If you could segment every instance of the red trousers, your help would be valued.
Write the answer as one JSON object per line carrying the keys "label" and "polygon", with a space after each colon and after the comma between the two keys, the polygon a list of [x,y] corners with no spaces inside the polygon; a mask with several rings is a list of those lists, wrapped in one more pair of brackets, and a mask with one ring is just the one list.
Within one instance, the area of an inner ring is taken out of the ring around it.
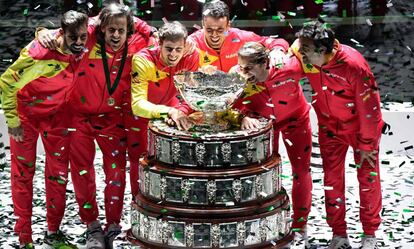
{"label": "red trousers", "polygon": [[19,236],[20,243],[28,243],[32,242],[32,234],[31,223],[33,200],[33,179],[36,167],[36,147],[39,135],[40,133],[46,155],[45,170],[46,206],[46,219],[49,231],[58,231],[64,214],[66,201],[66,187],[68,176],[68,164],[69,138],[67,130],[64,124],[66,115],[62,112],[49,117],[38,118],[19,116],[24,132],[24,142],[18,142],[10,138],[11,160],[11,178],[12,196],[15,216],[18,216],[14,229],[15,233]]}
{"label": "red trousers", "polygon": [[139,186],[138,180],[139,178],[139,159],[147,150],[147,135],[148,119],[143,118],[135,116],[130,112],[124,116],[124,120],[125,126],[127,133],[127,143],[128,157],[130,165],[130,175],[131,193],[133,197],[138,194]]}
{"label": "red trousers", "polygon": [[[325,195],[325,203],[327,215],[327,221],[332,230],[335,235],[346,235],[347,226],[345,220],[346,207],[345,198],[345,160],[348,149],[350,145],[355,151],[357,144],[357,138],[355,134],[337,135],[333,136],[329,135],[325,132],[319,131],[319,140],[321,155],[323,160]],[[360,218],[365,235],[374,235],[381,222],[380,213],[382,207],[382,203],[378,155],[377,153],[376,166],[373,168],[366,162],[357,169],[357,176],[359,184],[360,204]],[[360,162],[360,153],[354,153],[354,160],[358,165]],[[380,136],[378,139],[377,149],[378,147]]]}
{"label": "red trousers", "polygon": [[119,224],[123,208],[123,203],[125,186],[126,144],[125,132],[121,112],[114,112],[97,115],[86,115],[75,112],[72,124],[76,131],[71,132],[70,156],[71,172],[76,197],[79,207],[79,211],[82,221],[88,224],[98,219],[98,210],[96,198],[95,165],[94,166],[95,150],[95,140],[103,154],[103,168],[105,175],[105,187],[104,191],[105,205],[105,212],[107,224]]}
{"label": "red trousers", "polygon": [[278,148],[279,132],[281,132],[282,136],[288,155],[292,168],[292,197],[293,215],[292,228],[301,228],[306,225],[312,202],[312,182],[310,170],[310,163],[312,139],[311,128],[308,111],[304,116],[297,120],[288,122],[279,128],[277,125],[277,120],[274,131],[274,149],[275,153],[278,153]]}

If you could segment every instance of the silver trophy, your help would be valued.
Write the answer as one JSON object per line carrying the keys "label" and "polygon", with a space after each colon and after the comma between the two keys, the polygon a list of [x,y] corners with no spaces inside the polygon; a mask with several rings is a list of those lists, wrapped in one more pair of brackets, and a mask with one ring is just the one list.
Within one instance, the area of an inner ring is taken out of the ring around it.
{"label": "silver trophy", "polygon": [[231,108],[234,102],[243,91],[246,84],[245,80],[235,73],[226,73],[218,70],[211,74],[207,74],[202,72],[186,72],[175,75],[174,78],[175,85],[184,99],[190,106],[193,110],[198,111],[203,113],[203,122],[195,125],[194,129],[200,131],[221,131],[227,129],[229,125],[222,120],[217,120],[217,113],[226,111]]}

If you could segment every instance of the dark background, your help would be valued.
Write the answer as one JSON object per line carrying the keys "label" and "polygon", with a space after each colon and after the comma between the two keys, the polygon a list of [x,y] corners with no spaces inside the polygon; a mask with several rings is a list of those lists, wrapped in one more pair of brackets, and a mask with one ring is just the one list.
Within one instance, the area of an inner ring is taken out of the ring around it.
{"label": "dark background", "polygon": [[[414,1],[410,0],[261,0],[225,0],[231,8],[232,26],[254,31],[259,34],[283,37],[291,43],[294,39],[294,34],[301,27],[303,22],[311,18],[322,16],[324,20],[331,24],[339,40],[359,50],[369,62],[375,75],[380,88],[381,97],[383,102],[414,102],[414,62],[413,58],[414,42]],[[92,16],[97,14],[100,8],[106,1],[96,0],[92,1],[78,0],[65,1],[39,0],[22,0],[12,1],[0,0],[0,73],[4,72],[7,67],[18,57],[20,49],[34,38],[35,27],[42,26],[50,28],[59,27],[59,19],[62,13],[70,9],[82,10]],[[137,16],[153,25],[158,27],[163,23],[162,19],[183,21],[191,32],[200,27],[201,3],[195,0],[136,0],[138,1],[123,1],[132,8]],[[305,83],[304,88],[308,99],[310,91],[309,85]]]}

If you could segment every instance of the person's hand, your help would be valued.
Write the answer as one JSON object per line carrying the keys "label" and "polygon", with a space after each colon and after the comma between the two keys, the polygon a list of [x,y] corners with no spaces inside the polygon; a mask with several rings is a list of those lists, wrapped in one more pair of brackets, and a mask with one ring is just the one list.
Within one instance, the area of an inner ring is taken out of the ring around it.
{"label": "person's hand", "polygon": [[171,120],[172,120],[179,130],[187,130],[191,128],[192,124],[190,120],[187,115],[183,112],[175,108],[171,108],[168,114],[169,119],[167,119],[166,123],[170,125],[172,124]]}
{"label": "person's hand", "polygon": [[367,161],[372,168],[375,168],[376,164],[376,156],[378,152],[377,150],[367,151],[361,150],[359,151],[360,155],[360,162],[361,168],[365,160],[366,161]]}
{"label": "person's hand", "polygon": [[260,124],[260,121],[257,119],[248,117],[244,117],[242,120],[241,127],[242,130],[253,129],[259,128]]}
{"label": "person's hand", "polygon": [[186,43],[185,44],[183,56],[186,56],[191,54],[194,53],[195,49],[196,49],[196,45],[195,42],[189,39],[186,39]]}
{"label": "person's hand", "polygon": [[217,70],[217,67],[212,65],[206,65],[201,67],[197,70],[199,71],[206,74],[210,75],[214,74]]}
{"label": "person's hand", "polygon": [[22,126],[17,126],[19,127],[13,127],[15,128],[8,127],[8,132],[9,136],[17,142],[22,142],[23,140],[23,130]]}
{"label": "person's hand", "polygon": [[42,46],[50,50],[56,50],[59,46],[57,39],[59,32],[56,33],[56,34],[50,30],[46,29],[42,29],[42,30],[37,31],[37,39]]}
{"label": "person's hand", "polygon": [[269,53],[270,65],[278,68],[282,68],[283,67],[286,56],[286,55],[283,50],[279,49],[274,49]]}

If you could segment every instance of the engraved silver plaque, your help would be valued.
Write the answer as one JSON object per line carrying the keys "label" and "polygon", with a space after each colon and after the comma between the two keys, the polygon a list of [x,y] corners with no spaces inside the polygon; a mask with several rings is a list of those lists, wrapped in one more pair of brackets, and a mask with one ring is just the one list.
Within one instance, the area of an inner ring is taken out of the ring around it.
{"label": "engraved silver plaque", "polygon": [[245,226],[245,234],[244,245],[250,245],[257,244],[261,243],[261,236],[260,232],[261,228],[260,223],[260,219],[257,219],[253,220],[249,220],[244,222]]}
{"label": "engraved silver plaque", "polygon": [[207,180],[191,179],[189,181],[191,186],[189,195],[189,199],[188,203],[193,204],[208,204],[207,187]]}
{"label": "engraved silver plaque", "polygon": [[172,202],[183,202],[182,183],[182,178],[178,177],[176,177],[166,176],[165,179],[166,179],[166,183],[165,200]]}
{"label": "engraved silver plaque", "polygon": [[168,240],[168,245],[175,246],[185,247],[186,246],[185,239],[185,224],[186,223],[182,222],[169,221],[168,223],[171,230],[170,236]]}
{"label": "engraved silver plaque", "polygon": [[231,223],[226,223],[220,224],[220,235],[219,246],[222,248],[226,248],[231,247],[238,246],[237,231],[237,222],[233,222]]}

